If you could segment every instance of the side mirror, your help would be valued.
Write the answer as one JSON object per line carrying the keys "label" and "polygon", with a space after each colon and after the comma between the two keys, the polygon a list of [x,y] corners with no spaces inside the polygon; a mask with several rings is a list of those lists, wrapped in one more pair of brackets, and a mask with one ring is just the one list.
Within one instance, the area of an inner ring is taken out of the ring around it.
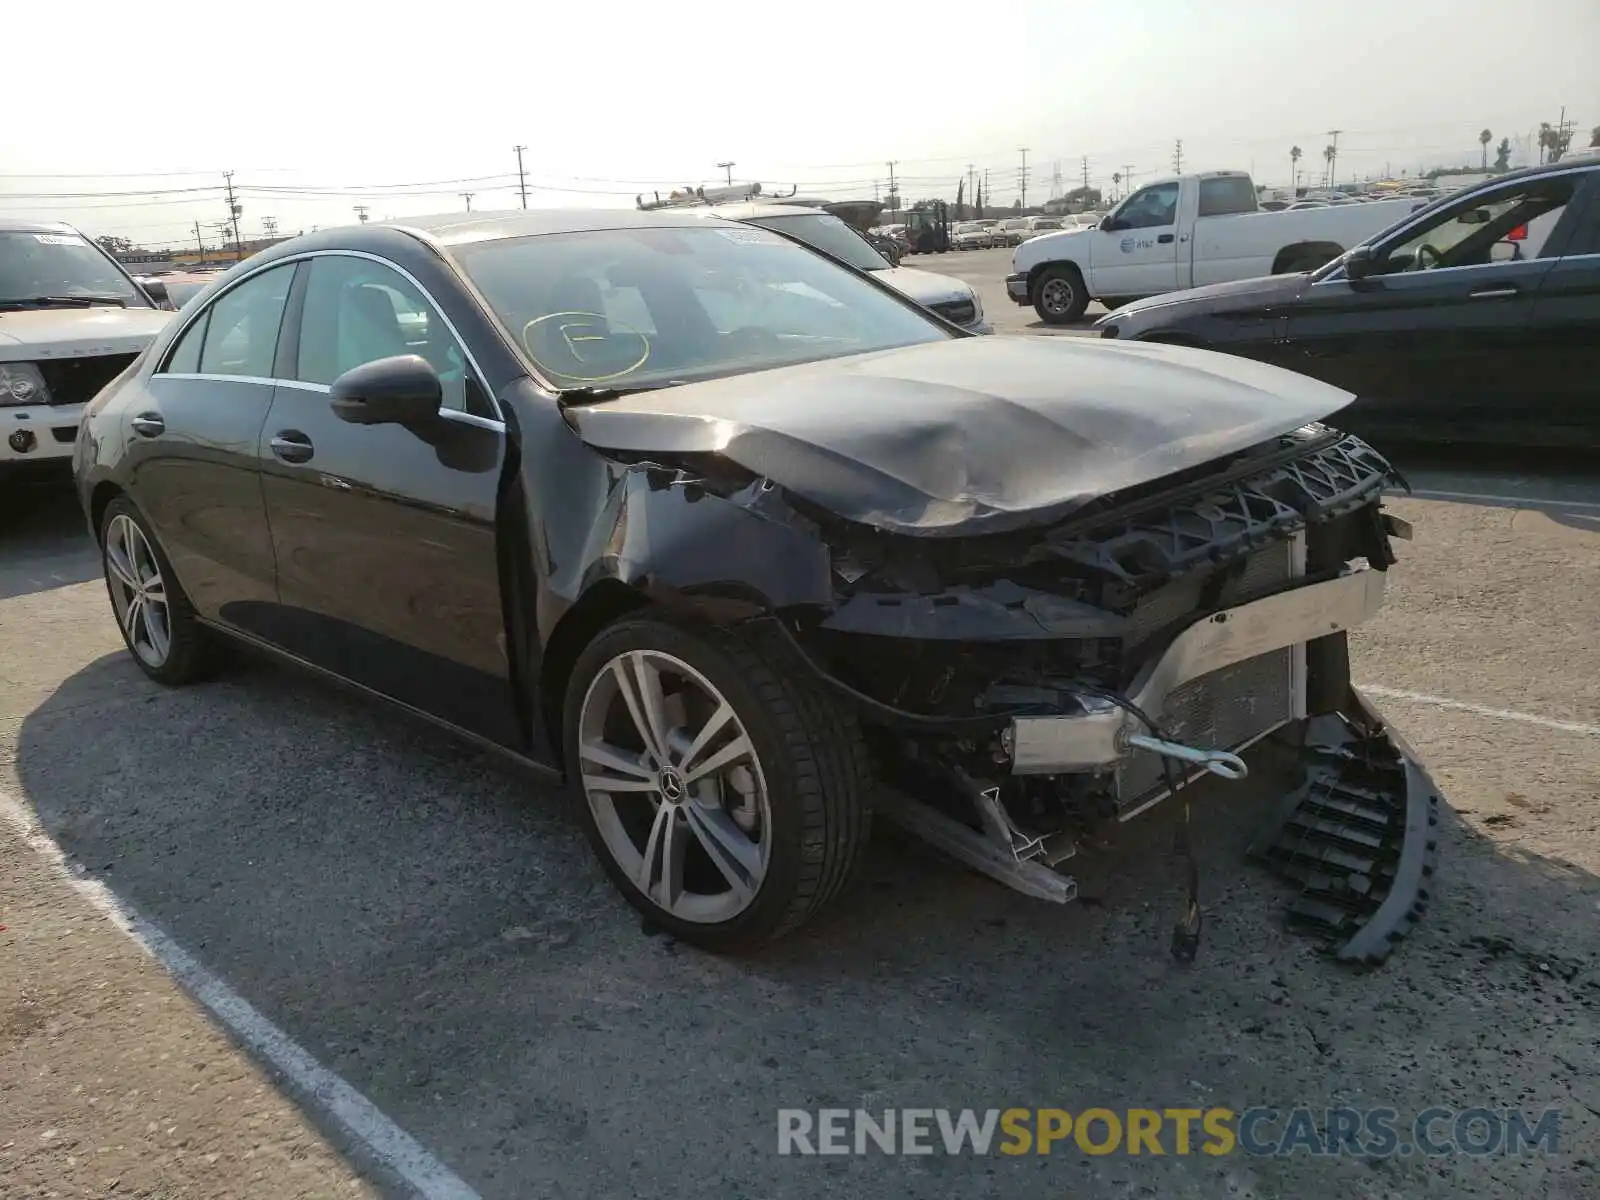
{"label": "side mirror", "polygon": [[1122,220],[1108,216],[1101,221],[1099,227],[1102,231],[1109,232],[1117,232],[1127,227]]}
{"label": "side mirror", "polygon": [[373,361],[354,367],[338,377],[330,387],[330,407],[340,419],[353,424],[420,424],[438,415],[442,402],[442,384],[437,372],[426,360],[416,355],[401,355]]}
{"label": "side mirror", "polygon": [[157,307],[166,310],[174,310],[177,306],[172,302],[165,283],[154,279],[140,282],[142,289]]}
{"label": "side mirror", "polygon": [[1477,225],[1489,223],[1490,218],[1489,210],[1480,208],[1466,210],[1457,217],[1457,223],[1468,225]]}
{"label": "side mirror", "polygon": [[1374,273],[1375,261],[1372,249],[1367,246],[1357,246],[1346,254],[1343,261],[1343,268],[1347,279],[1354,282],[1366,279]]}

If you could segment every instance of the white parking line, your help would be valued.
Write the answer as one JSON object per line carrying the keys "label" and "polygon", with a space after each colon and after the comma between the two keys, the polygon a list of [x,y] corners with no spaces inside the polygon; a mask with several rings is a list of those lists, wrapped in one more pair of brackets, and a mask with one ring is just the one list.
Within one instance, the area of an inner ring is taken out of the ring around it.
{"label": "white parking line", "polygon": [[[1579,509],[1600,511],[1600,502],[1567,500],[1558,498],[1460,492],[1421,488],[1414,488],[1409,495],[1416,498],[1500,504],[1524,507]],[[1409,494],[1402,489],[1395,489],[1390,494],[1403,498]]]}
{"label": "white parking line", "polygon": [[1357,683],[1361,691],[1377,697],[1393,699],[1471,713],[1492,718],[1529,724],[1560,731],[1600,737],[1600,725],[1563,721],[1531,714],[1508,710],[1426,694],[1365,683]]}
{"label": "white parking line", "polygon": [[426,1200],[481,1200],[473,1189],[353,1087],[332,1072],[206,968],[173,939],[128,908],[100,882],[73,875],[61,850],[17,798],[0,788],[0,817],[15,829],[25,842],[48,860],[77,892],[165,967],[191,995],[247,1047],[283,1075],[347,1135]]}

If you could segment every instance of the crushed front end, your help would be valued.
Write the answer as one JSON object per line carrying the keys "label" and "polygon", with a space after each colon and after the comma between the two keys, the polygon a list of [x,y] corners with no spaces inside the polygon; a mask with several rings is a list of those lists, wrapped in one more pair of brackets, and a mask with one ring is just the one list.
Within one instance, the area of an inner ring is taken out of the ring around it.
{"label": "crushed front end", "polygon": [[1257,857],[1300,887],[1291,923],[1324,936],[1342,958],[1376,963],[1425,906],[1433,852],[1435,791],[1423,769],[1351,685],[1346,635],[1382,606],[1394,539],[1409,537],[1409,528],[1381,508],[1392,467],[1364,442],[1318,424],[1094,503],[1051,526],[969,538],[906,537],[817,516],[832,554],[836,603],[821,620],[791,623],[786,632],[809,664],[858,709],[888,787],[879,811],[953,855],[1028,894],[1062,903],[1076,897],[1076,883],[1062,868],[1099,825],[1129,820],[1208,774],[1232,780],[1249,772],[1250,748],[1270,738],[1290,746],[1297,767],[1278,812],[1252,848]]}

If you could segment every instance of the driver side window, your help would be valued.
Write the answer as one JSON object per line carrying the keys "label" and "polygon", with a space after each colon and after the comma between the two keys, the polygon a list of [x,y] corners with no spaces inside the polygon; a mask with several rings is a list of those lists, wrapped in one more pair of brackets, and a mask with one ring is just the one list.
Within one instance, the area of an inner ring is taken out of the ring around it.
{"label": "driver side window", "polygon": [[1383,269],[1384,274],[1452,267],[1481,266],[1499,262],[1540,258],[1576,187],[1571,178],[1546,178],[1476,195],[1470,200],[1443,209],[1384,250]]}
{"label": "driver side window", "polygon": [[413,284],[392,268],[368,259],[343,256],[324,256],[313,259],[304,301],[296,378],[309,383],[329,384],[350,368],[383,358],[412,354],[422,356],[439,373],[443,389],[442,409],[490,415],[464,354],[439,315]]}
{"label": "driver side window", "polygon": [[1175,224],[1177,203],[1180,185],[1176,182],[1148,186],[1137,192],[1117,214],[1118,223],[1122,228],[1131,229],[1151,228],[1171,226]]}

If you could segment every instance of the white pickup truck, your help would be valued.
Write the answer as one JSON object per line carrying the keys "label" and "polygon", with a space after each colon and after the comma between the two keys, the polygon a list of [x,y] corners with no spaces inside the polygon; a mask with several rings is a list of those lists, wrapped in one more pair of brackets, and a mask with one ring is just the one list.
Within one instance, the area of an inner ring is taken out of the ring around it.
{"label": "white pickup truck", "polygon": [[1134,191],[1094,228],[1064,231],[1033,238],[1016,247],[1006,291],[1018,305],[1032,305],[1047,325],[1077,322],[1092,298],[1112,306],[1176,290],[1267,275],[1316,269],[1426,202],[1415,199],[1367,202],[1291,211],[1266,211],[1259,207],[1256,187],[1247,173],[1221,170],[1159,180]]}

